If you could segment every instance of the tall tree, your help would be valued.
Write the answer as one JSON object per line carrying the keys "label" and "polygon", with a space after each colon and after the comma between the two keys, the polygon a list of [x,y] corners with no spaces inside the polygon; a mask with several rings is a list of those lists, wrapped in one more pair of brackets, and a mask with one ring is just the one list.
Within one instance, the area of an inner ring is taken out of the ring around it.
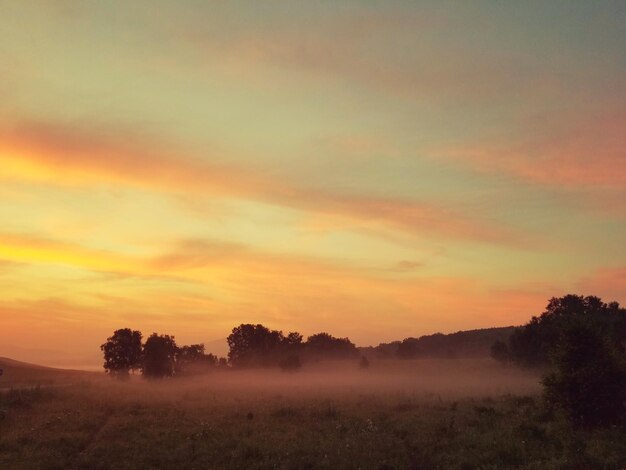
{"label": "tall tree", "polygon": [[128,377],[129,371],[133,371],[141,367],[142,353],[142,335],[140,331],[133,330],[127,328],[115,330],[111,337],[107,338],[106,342],[100,346],[104,356],[104,368],[107,373],[117,376],[121,378]]}
{"label": "tall tree", "polygon": [[566,325],[560,333],[553,355],[553,370],[543,380],[545,396],[549,404],[564,411],[574,425],[582,427],[597,427],[620,423],[626,415],[626,367],[614,343],[608,339],[596,326],[578,319]]}
{"label": "tall tree", "polygon": [[300,333],[296,332],[291,332],[286,336],[284,337],[282,342],[283,350],[284,355],[291,355],[296,354],[300,352],[303,346],[303,337]]}
{"label": "tall tree", "polygon": [[521,364],[531,366],[547,365],[563,331],[568,325],[585,323],[591,327],[623,353],[626,340],[626,310],[621,308],[617,302],[605,303],[598,297],[588,296],[567,295],[563,297],[550,299],[545,311],[538,317],[532,317],[529,323],[515,331],[511,336],[509,342],[509,350],[511,359]]}
{"label": "tall tree", "polygon": [[159,378],[173,375],[175,371],[175,367],[177,348],[174,337],[167,335],[160,335],[153,333],[145,342],[143,350],[143,367],[142,371],[144,376],[150,378]]}
{"label": "tall tree", "polygon": [[176,354],[176,360],[175,373],[178,375],[185,375],[196,374],[206,372],[217,365],[217,359],[214,355],[205,353],[205,348],[204,344],[195,344],[191,345],[186,345],[178,348]]}
{"label": "tall tree", "polygon": [[308,355],[319,358],[333,358],[333,359],[354,357],[358,354],[355,345],[347,338],[337,338],[327,333],[323,332],[308,337],[305,345],[305,349]]}
{"label": "tall tree", "polygon": [[271,330],[260,324],[255,325],[251,324],[242,324],[233,329],[227,340],[229,347],[228,357],[232,365],[239,367],[253,365],[268,365],[275,364],[279,358],[281,345],[284,339],[282,332],[275,330]]}

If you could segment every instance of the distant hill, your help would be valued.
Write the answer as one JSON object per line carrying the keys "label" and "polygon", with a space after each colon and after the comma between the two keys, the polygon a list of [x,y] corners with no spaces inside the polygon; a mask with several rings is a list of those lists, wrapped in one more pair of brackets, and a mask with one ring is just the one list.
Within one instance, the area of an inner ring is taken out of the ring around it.
{"label": "distant hill", "polygon": [[360,352],[371,357],[386,358],[418,358],[422,357],[443,358],[478,357],[485,357],[489,355],[492,344],[498,340],[506,342],[517,326],[504,327],[480,329],[464,331],[448,334],[437,333],[416,338],[411,337],[389,343],[382,343],[375,347],[359,348]]}
{"label": "distant hill", "polygon": [[93,376],[97,373],[92,372],[54,368],[37,365],[19,361],[4,357],[0,357],[0,369],[2,369],[2,374],[0,377],[0,389],[20,385],[45,385],[65,382],[79,378]]}

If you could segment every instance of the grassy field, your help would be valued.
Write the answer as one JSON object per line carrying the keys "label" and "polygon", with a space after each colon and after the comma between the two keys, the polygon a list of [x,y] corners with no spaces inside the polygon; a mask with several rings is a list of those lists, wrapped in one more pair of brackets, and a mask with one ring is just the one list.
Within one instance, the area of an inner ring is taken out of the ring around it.
{"label": "grassy field", "polygon": [[68,385],[66,377],[55,385],[5,390],[0,397],[0,468],[86,468],[347,468],[380,469],[403,468],[425,469],[484,468],[626,468],[626,441],[623,428],[591,432],[573,432],[564,421],[543,411],[537,376],[510,368],[502,368],[488,360],[444,361],[375,361],[369,370],[359,370],[355,364],[318,364],[291,375],[272,370],[255,372],[220,372],[198,379],[175,379],[152,382],[137,379],[122,383],[97,375],[79,375]]}
{"label": "grassy field", "polygon": [[78,380],[95,376],[95,374],[84,371],[60,369],[35,365],[13,360],[8,358],[0,357],[0,369],[4,370],[0,378],[0,390],[15,387],[24,387],[42,385],[53,385],[70,384]]}

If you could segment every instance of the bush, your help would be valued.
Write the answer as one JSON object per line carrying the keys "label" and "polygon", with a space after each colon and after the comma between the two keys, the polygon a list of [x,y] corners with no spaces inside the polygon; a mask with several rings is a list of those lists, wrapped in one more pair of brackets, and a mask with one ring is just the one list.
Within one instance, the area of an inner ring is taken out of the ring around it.
{"label": "bush", "polygon": [[509,356],[511,360],[521,365],[535,367],[541,367],[549,364],[555,349],[559,342],[562,331],[572,325],[582,322],[592,327],[615,348],[623,352],[626,344],[626,309],[621,308],[617,302],[604,303],[599,297],[591,296],[584,297],[570,294],[559,298],[551,298],[544,312],[538,317],[534,317],[524,326],[514,331],[509,340]]}
{"label": "bush", "polygon": [[626,413],[626,372],[623,362],[614,346],[601,332],[583,321],[569,326],[562,331],[553,356],[554,370],[543,379],[545,397],[551,407],[563,410],[574,425],[580,427],[599,427],[618,423],[623,420]]}
{"label": "bush", "polygon": [[143,347],[143,365],[142,372],[144,377],[153,378],[159,378],[173,375],[175,370],[177,347],[173,336],[165,335],[160,335],[153,333],[146,341]]}

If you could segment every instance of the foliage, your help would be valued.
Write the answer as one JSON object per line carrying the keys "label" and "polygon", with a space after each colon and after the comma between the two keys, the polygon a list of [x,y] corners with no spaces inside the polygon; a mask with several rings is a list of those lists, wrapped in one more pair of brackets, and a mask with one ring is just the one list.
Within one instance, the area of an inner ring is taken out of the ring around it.
{"label": "foliage", "polygon": [[561,332],[570,324],[582,322],[593,328],[598,332],[619,350],[623,353],[626,340],[626,310],[622,309],[617,302],[605,303],[598,297],[586,296],[567,295],[560,298],[551,298],[544,312],[538,317],[534,317],[523,327],[515,331],[511,336],[509,342],[510,358],[519,364],[527,366],[540,366],[549,364],[551,355],[561,336]]}
{"label": "foliage", "polygon": [[144,376],[150,378],[159,378],[173,375],[175,370],[176,358],[178,349],[173,336],[165,335],[160,335],[153,333],[145,342],[143,350],[144,354],[143,366],[142,371]]}
{"label": "foliage", "polygon": [[354,357],[358,354],[356,347],[348,338],[337,338],[327,333],[323,332],[308,337],[305,346],[305,350],[308,356],[318,359],[342,359]]}
{"label": "foliage", "polygon": [[450,358],[473,357],[486,357],[490,355],[490,347],[496,341],[506,341],[516,327],[502,327],[463,331],[450,334],[437,333],[416,338],[409,337],[400,342],[379,345],[374,349],[383,357],[396,356],[403,359],[424,358]]}
{"label": "foliage", "polygon": [[282,366],[289,357],[298,356],[298,360],[303,356],[309,359],[340,359],[354,357],[357,353],[356,346],[347,338],[337,338],[327,333],[319,333],[308,337],[307,341],[303,343],[303,336],[297,332],[290,332],[287,336],[283,335],[282,331],[272,330],[260,324],[242,324],[233,329],[227,340],[230,348],[228,356],[231,364],[236,367],[263,366]]}
{"label": "foliage", "polygon": [[283,338],[283,348],[286,352],[291,353],[297,353],[302,350],[303,342],[303,337],[300,333],[296,332],[291,332]]}
{"label": "foliage", "polygon": [[[518,364],[526,366],[540,366],[551,369],[543,379],[545,398],[551,409],[561,409],[575,426],[584,427],[606,426],[621,421],[625,415],[626,393],[626,370],[624,366],[624,350],[626,339],[626,310],[622,309],[617,302],[605,303],[598,297],[588,296],[567,295],[561,298],[551,298],[545,310],[539,317],[534,317],[524,326],[514,332],[509,341],[509,357]],[[503,351],[502,345],[497,345],[498,349]]]}
{"label": "foliage", "polygon": [[212,354],[205,354],[205,348],[204,344],[196,344],[186,346],[178,347],[176,353],[175,371],[176,375],[189,375],[203,373],[208,371],[216,367],[218,358]]}
{"label": "foliage", "polygon": [[370,366],[370,361],[368,360],[366,356],[361,356],[361,358],[359,362],[359,367],[362,369],[368,369]]}
{"label": "foliage", "polygon": [[394,341],[389,343],[380,343],[377,347],[358,348],[363,352],[369,355],[375,355],[381,358],[391,359],[398,357],[398,349],[402,341]]}
{"label": "foliage", "polygon": [[127,376],[130,370],[135,370],[141,368],[142,352],[142,336],[141,332],[127,328],[116,330],[111,337],[107,338],[106,342],[100,346],[104,356],[104,368],[107,373],[122,377]]}
{"label": "foliage", "polygon": [[590,427],[604,426],[619,423],[624,417],[626,410],[626,368],[613,343],[607,340],[601,331],[580,320],[566,325],[561,332],[553,356],[554,371],[548,374],[543,381],[547,402],[553,407],[562,409],[575,426]]}
{"label": "foliage", "polygon": [[227,340],[230,349],[228,354],[229,360],[233,365],[240,367],[244,366],[259,365],[267,366],[276,362],[278,358],[281,345],[284,339],[282,332],[275,330],[271,330],[260,324],[255,325],[251,324],[242,324],[233,329]]}

